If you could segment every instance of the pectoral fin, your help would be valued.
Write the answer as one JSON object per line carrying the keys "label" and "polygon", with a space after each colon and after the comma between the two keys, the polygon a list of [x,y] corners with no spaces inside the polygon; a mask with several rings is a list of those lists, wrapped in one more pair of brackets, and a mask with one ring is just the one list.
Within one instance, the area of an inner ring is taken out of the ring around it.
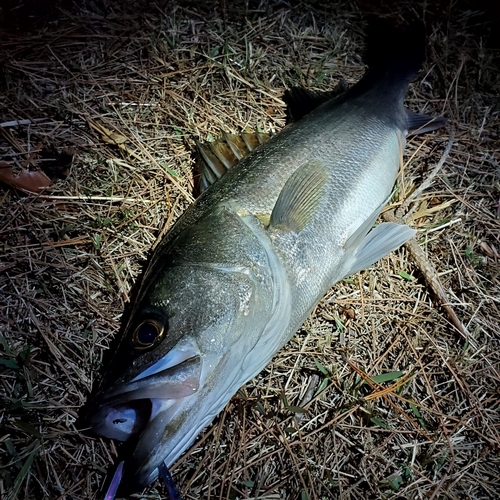
{"label": "pectoral fin", "polygon": [[370,231],[363,240],[355,252],[355,257],[350,269],[345,275],[348,276],[368,267],[409,240],[417,231],[407,226],[393,223],[382,223]]}
{"label": "pectoral fin", "polygon": [[287,231],[300,232],[307,224],[310,221],[325,193],[326,186],[329,176],[328,172],[320,162],[316,160],[312,160],[299,167],[286,182],[279,196],[271,215],[270,224],[270,228],[277,228]]}

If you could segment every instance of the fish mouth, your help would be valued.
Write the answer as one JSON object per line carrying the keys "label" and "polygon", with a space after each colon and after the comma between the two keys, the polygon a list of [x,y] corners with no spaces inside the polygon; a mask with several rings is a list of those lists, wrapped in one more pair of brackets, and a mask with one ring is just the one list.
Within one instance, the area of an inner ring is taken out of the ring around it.
{"label": "fish mouth", "polygon": [[173,366],[163,368],[164,362],[160,361],[130,381],[111,387],[98,396],[94,406],[95,410],[88,419],[93,432],[101,436],[122,441],[131,441],[133,451],[129,460],[125,460],[126,477],[129,489],[138,489],[150,483],[157,476],[157,469],[161,462],[153,464],[149,462],[150,455],[154,456],[153,450],[163,441],[165,429],[183,407],[187,399],[199,390],[203,363],[200,355],[194,355]]}

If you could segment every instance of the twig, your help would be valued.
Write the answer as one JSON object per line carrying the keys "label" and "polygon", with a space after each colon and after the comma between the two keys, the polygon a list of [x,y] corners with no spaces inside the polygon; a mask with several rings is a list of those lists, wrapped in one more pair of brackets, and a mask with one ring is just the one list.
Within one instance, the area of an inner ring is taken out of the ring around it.
{"label": "twig", "polygon": [[[475,348],[478,348],[465,327],[459,319],[450,303],[446,292],[434,267],[414,237],[404,244],[405,246],[422,273],[427,283],[438,298],[453,324],[465,339]],[[401,204],[396,213],[392,210],[387,211],[382,214],[385,221],[404,224],[405,220],[413,211],[406,211],[411,202],[417,198],[422,192],[430,186],[433,180],[446,161],[452,146],[454,138],[454,133],[452,131],[446,148],[438,163],[434,168],[426,180]]]}
{"label": "twig", "polygon": [[412,209],[408,211],[409,205],[424,191],[430,187],[435,177],[439,172],[447,159],[454,141],[454,131],[451,131],[448,143],[438,163],[427,177],[417,189],[410,195],[405,200],[398,209],[395,215],[396,219],[400,219],[404,220],[410,216],[416,209],[416,205]]}
{"label": "twig", "polygon": [[92,196],[94,195],[86,196],[82,195],[76,196],[52,195],[39,195],[37,198],[47,200],[55,200],[74,201],[78,202],[95,201],[123,202],[139,203],[138,202],[144,203],[156,203],[156,201],[152,200],[133,198],[118,196]]}
{"label": "twig", "polygon": [[[439,277],[434,267],[425,254],[414,237],[405,243],[405,247],[424,276],[427,283],[438,298],[453,324],[465,339],[475,348],[478,348],[465,327],[459,319],[450,303],[446,292],[440,281]],[[405,222],[400,218],[395,217],[393,209],[382,214],[385,221],[402,224]]]}

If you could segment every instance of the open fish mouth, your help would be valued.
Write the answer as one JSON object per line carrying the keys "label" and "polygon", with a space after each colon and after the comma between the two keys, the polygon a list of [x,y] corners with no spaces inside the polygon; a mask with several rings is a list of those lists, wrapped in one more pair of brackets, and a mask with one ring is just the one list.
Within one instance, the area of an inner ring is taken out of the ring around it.
{"label": "open fish mouth", "polygon": [[[138,438],[144,443],[143,434],[147,432],[148,427],[161,415],[164,422],[167,415],[172,418],[183,405],[184,400],[198,391],[200,384],[202,365],[202,360],[200,356],[196,355],[185,360],[174,366],[163,368],[159,362],[132,380],[112,387],[100,395],[95,403],[97,409],[89,420],[92,429],[96,434],[121,441],[128,441],[133,438]],[[153,449],[157,443],[153,438],[148,444],[148,448]],[[158,441],[162,438],[162,433],[157,433]]]}

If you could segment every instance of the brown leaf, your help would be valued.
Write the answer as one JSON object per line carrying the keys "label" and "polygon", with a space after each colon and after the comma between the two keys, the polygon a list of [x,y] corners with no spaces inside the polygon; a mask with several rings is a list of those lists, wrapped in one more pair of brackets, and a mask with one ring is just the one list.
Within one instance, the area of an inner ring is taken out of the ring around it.
{"label": "brown leaf", "polygon": [[36,170],[32,171],[22,168],[19,173],[15,173],[12,166],[5,162],[0,162],[0,181],[2,181],[9,185],[19,189],[33,193],[39,193],[44,188],[50,185],[51,181],[43,172]]}
{"label": "brown leaf", "polygon": [[102,125],[95,122],[89,121],[89,125],[101,134],[101,137],[103,141],[109,144],[118,145],[124,144],[128,141],[127,137],[117,132],[115,132]]}

